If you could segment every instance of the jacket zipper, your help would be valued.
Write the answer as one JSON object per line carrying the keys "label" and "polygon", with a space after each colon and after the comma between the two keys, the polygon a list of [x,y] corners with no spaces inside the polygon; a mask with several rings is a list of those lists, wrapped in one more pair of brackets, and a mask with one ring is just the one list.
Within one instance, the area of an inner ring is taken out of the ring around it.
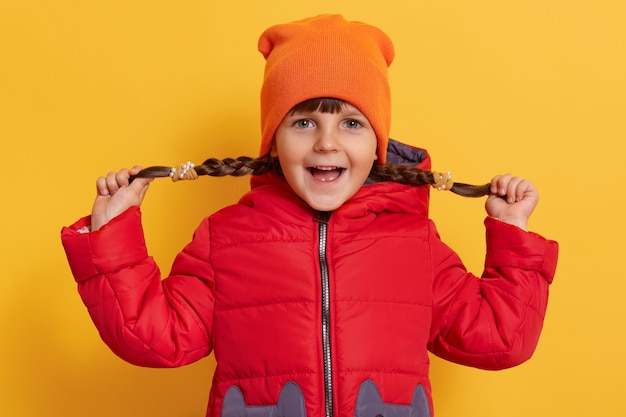
{"label": "jacket zipper", "polygon": [[322,339],[323,353],[324,375],[325,399],[325,407],[326,417],[333,417],[334,413],[333,406],[333,390],[332,367],[332,360],[330,334],[330,300],[329,277],[329,272],[327,260],[327,238],[328,224],[330,217],[330,212],[318,212],[315,221],[318,222],[319,238],[318,245],[318,252],[320,268],[322,296]]}

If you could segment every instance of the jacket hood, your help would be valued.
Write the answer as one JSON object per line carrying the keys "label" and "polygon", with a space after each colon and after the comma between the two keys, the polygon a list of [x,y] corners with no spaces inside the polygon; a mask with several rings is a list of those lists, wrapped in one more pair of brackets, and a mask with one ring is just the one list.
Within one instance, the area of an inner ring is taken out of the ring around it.
{"label": "jacket hood", "polygon": [[405,144],[390,138],[389,141],[387,151],[387,164],[402,164],[417,167],[424,170],[431,170],[430,159],[427,151],[424,149]]}
{"label": "jacket hood", "polygon": [[[372,183],[368,182],[350,199],[334,212],[335,216],[351,218],[360,217],[368,213],[394,212],[403,213],[411,213],[420,212],[428,216],[428,207],[430,186],[414,186],[390,182]],[[387,150],[387,164],[399,164],[413,166],[428,171],[432,168],[428,152],[424,149],[408,145],[390,138]],[[275,172],[271,172],[264,175],[252,177],[251,181],[252,195],[256,189],[267,186],[274,186],[284,191],[293,193],[282,175]],[[302,205],[311,210],[305,203],[301,201]]]}

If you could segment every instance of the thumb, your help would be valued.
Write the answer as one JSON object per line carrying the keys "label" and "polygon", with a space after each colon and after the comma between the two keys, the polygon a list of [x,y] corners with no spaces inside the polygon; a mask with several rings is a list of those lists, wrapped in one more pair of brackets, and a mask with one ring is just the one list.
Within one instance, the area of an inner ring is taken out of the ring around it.
{"label": "thumb", "polygon": [[145,195],[148,189],[150,184],[153,180],[153,178],[136,178],[128,187],[137,195],[139,200],[136,205],[140,205],[145,197]]}

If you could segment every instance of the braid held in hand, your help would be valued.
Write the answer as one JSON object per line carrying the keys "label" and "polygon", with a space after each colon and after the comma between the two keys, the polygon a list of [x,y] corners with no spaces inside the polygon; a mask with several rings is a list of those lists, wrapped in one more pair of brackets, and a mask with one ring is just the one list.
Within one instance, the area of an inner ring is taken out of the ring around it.
{"label": "braid held in hand", "polygon": [[442,173],[431,171],[427,171],[411,166],[396,164],[377,164],[375,163],[370,174],[369,179],[374,182],[393,181],[403,184],[416,185],[430,185],[439,190],[449,190],[454,193],[466,197],[480,197],[489,195],[490,191],[490,184],[479,185],[475,185],[453,182],[450,173]]}
{"label": "braid held in hand", "polygon": [[[261,158],[252,158],[243,156],[235,159],[231,158],[226,158],[222,160],[215,158],[211,158],[204,161],[201,165],[195,166],[189,162],[175,167],[155,166],[146,168],[130,178],[131,183],[135,178],[150,178],[171,177],[173,181],[185,179],[195,179],[199,176],[203,175],[220,177],[227,176],[262,175],[274,169],[272,157],[268,156]],[[191,171],[195,172],[195,178],[191,178],[187,174]]]}
{"label": "braid held in hand", "polygon": [[[146,168],[130,178],[131,183],[134,178],[148,178],[171,177],[173,181],[196,178],[203,175],[220,177],[229,176],[262,175],[274,170],[281,172],[278,159],[269,155],[259,158],[244,157],[219,159],[213,158],[208,159],[200,165],[196,166],[189,162],[175,167],[155,166]],[[475,185],[453,182],[449,172],[443,173],[423,170],[411,166],[396,164],[382,164],[374,163],[368,179],[373,182],[380,182],[391,181],[399,183],[418,186],[423,185],[430,185],[439,190],[449,190],[456,194],[467,197],[479,197],[488,195],[490,191],[490,184]]]}

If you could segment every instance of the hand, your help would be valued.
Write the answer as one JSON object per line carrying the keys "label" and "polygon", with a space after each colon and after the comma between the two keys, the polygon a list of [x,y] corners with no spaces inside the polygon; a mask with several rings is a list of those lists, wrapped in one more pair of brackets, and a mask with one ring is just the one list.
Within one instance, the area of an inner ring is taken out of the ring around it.
{"label": "hand", "polygon": [[111,172],[105,177],[98,178],[96,182],[97,195],[92,209],[91,222],[91,231],[96,231],[106,224],[112,219],[125,211],[132,206],[139,206],[142,202],[149,185],[152,179],[146,178],[137,178],[129,185],[129,177],[138,173],[143,168],[138,165],[130,169],[122,169],[117,172]]}
{"label": "hand", "polygon": [[537,190],[530,181],[507,174],[494,177],[491,182],[491,193],[486,201],[485,206],[488,215],[496,218],[504,222],[515,225],[527,231],[528,219],[536,206],[538,202],[539,196]]}

